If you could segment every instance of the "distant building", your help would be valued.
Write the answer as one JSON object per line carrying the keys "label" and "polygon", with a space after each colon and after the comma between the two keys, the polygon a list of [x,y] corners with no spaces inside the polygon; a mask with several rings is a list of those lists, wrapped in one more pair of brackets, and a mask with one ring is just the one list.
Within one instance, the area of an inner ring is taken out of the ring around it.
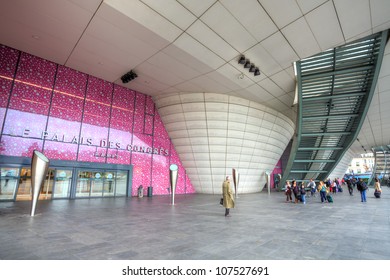
{"label": "distant building", "polygon": [[353,158],[351,162],[348,167],[348,170],[345,172],[350,175],[368,174],[372,174],[375,163],[375,159],[373,154],[371,153],[367,153],[369,154],[362,154],[361,157]]}

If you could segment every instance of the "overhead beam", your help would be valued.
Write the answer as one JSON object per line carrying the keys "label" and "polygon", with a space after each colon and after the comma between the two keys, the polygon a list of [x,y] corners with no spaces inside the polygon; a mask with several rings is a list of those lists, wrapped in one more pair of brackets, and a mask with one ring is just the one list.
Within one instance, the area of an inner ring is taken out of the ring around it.
{"label": "overhead beam", "polygon": [[339,94],[323,96],[323,95],[313,97],[309,97],[303,98],[302,103],[310,102],[322,100],[336,99],[352,97],[358,97],[363,96],[367,94],[366,92],[356,92],[354,93]]}
{"label": "overhead beam", "polygon": [[291,170],[290,173],[326,173],[329,171],[325,170]]}
{"label": "overhead beam", "polygon": [[326,132],[310,133],[302,133],[301,136],[304,137],[327,136],[339,136],[350,135],[351,133],[352,132],[347,132],[343,131],[345,132]]}
{"label": "overhead beam", "polygon": [[298,151],[304,151],[321,150],[342,150],[345,148],[341,147],[300,147],[299,146]]}
{"label": "overhead beam", "polygon": [[309,159],[295,159],[294,162],[301,163],[330,163],[335,162],[335,160],[327,159],[317,159],[313,160]]}
{"label": "overhead beam", "polygon": [[320,120],[325,119],[344,118],[357,117],[360,115],[358,114],[334,114],[336,115],[331,115],[313,116],[307,116],[301,118],[304,120]]}

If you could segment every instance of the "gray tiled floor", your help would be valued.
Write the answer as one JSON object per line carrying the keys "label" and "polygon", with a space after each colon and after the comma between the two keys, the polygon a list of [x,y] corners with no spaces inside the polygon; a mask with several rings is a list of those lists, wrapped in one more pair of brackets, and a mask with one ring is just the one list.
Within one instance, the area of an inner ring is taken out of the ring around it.
{"label": "gray tiled floor", "polygon": [[140,259],[182,260],[193,259],[256,259],[279,260],[375,259],[390,260],[390,189],[384,186],[382,198],[374,199],[372,190],[369,191],[367,203],[361,203],[359,193],[352,196],[345,192],[334,195],[335,202],[331,204],[321,204],[319,198],[308,198],[307,205],[286,203],[283,193],[277,192],[240,195],[236,202],[236,208],[231,210],[232,217],[224,218],[224,208],[218,204],[219,195],[176,195],[174,206],[170,205],[170,200],[168,196],[136,198],[98,199],[39,201],[35,217],[29,217],[30,202],[0,203],[0,259],[18,260],[22,259],[57,260]]}

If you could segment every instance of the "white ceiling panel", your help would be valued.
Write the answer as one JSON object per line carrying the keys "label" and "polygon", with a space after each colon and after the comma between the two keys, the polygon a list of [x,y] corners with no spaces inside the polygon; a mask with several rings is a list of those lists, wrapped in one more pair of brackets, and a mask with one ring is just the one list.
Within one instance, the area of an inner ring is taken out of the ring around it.
{"label": "white ceiling panel", "polygon": [[370,7],[369,0],[358,0],[354,1],[354,9],[351,9],[350,5],[347,1],[341,0],[335,0],[334,4],[337,10],[337,14],[339,19],[344,36],[347,40],[371,29]]}
{"label": "white ceiling panel", "polygon": [[300,8],[303,13],[304,14],[305,14],[316,8],[324,3],[329,0],[309,0],[311,1],[303,0],[297,0],[297,2]]}
{"label": "white ceiling panel", "polygon": [[[94,29],[95,36],[99,35],[104,38],[111,38],[108,36],[116,36],[115,40],[111,41],[113,45],[117,45],[122,46],[122,42],[133,39],[141,42],[135,42],[135,44],[140,44],[136,51],[143,51],[144,45],[149,45],[147,49],[161,50],[170,44],[170,42],[136,21],[110,6],[103,3],[97,12],[95,16],[89,25],[92,31]],[[101,32],[104,30],[96,29],[94,23],[99,24],[99,29],[104,24],[114,25],[117,28],[107,29],[105,30],[116,34],[105,34],[108,32]],[[132,43],[128,43],[126,47],[131,48]],[[99,22],[96,18],[104,20]],[[124,37],[119,39],[118,38],[118,36]],[[119,40],[119,42],[115,41]]]}
{"label": "white ceiling panel", "polygon": [[[90,24],[87,29],[84,36],[80,40],[78,44],[79,47],[86,49],[91,45],[95,45],[96,51],[99,55],[111,57],[119,64],[126,66],[125,69],[129,69],[129,70],[159,51],[159,50],[149,43],[139,39],[135,36],[126,36],[127,32],[99,17],[95,17]],[[144,32],[148,32],[146,29]]]}
{"label": "white ceiling panel", "polygon": [[[166,71],[165,69],[147,62],[148,63],[144,63],[136,68],[137,72],[138,73],[142,74],[143,73],[148,73],[148,76],[149,75],[162,83],[171,84],[178,84],[184,81],[185,80],[181,78],[170,71]],[[135,81],[137,80],[136,78]]]}
{"label": "white ceiling panel", "polygon": [[[112,60],[108,57],[102,57],[100,52],[95,48],[96,53],[92,53],[89,48],[82,48],[81,46],[76,50],[74,51],[66,66],[84,73],[91,73],[91,75],[104,79],[108,81],[113,82],[117,80],[119,73],[117,69],[123,68],[123,66],[118,65]],[[101,46],[105,45],[101,42],[99,42]]]}
{"label": "white ceiling panel", "polygon": [[258,66],[261,72],[268,76],[270,76],[282,70],[284,70],[283,69],[280,64],[278,64],[276,60],[270,54],[261,44],[257,44],[254,46],[246,52],[245,53],[246,58],[251,60],[249,61],[254,62],[256,66]]}
{"label": "white ceiling panel", "polygon": [[311,30],[304,17],[302,17],[287,26],[281,30],[283,34],[291,45],[294,50],[299,56],[300,59],[306,58],[315,54],[322,52]]}
{"label": "white ceiling panel", "polygon": [[388,107],[386,106],[390,105],[390,104],[388,104],[390,101],[390,87],[388,90],[384,91],[379,94],[379,101],[381,105],[384,110],[388,110]]}
{"label": "white ceiling panel", "polygon": [[295,86],[296,84],[294,79],[285,71],[281,71],[271,76],[270,79],[273,82],[281,88],[282,88],[285,93],[290,92],[295,90]]}
{"label": "white ceiling panel", "polygon": [[186,0],[176,0],[179,2],[194,14],[198,17],[199,17],[207,10],[217,1],[213,0],[204,0],[200,1]]}
{"label": "white ceiling panel", "polygon": [[278,31],[277,27],[266,12],[264,10],[257,0],[246,0],[244,6],[241,1],[231,0],[220,0],[221,4],[236,18],[237,18],[240,22],[251,35],[259,42],[266,38],[272,34]]}
{"label": "white ceiling panel", "polygon": [[[234,79],[232,80],[226,78],[226,76],[216,71],[212,72],[211,72],[204,76],[206,77],[213,81],[213,83],[217,84],[221,90],[224,90],[222,92],[226,93],[231,91],[234,90],[241,88],[240,85],[234,80],[238,79],[238,76],[234,77]],[[205,92],[214,92],[211,90],[207,91]],[[216,92],[220,92],[222,91],[218,91]]]}
{"label": "white ceiling panel", "polygon": [[192,68],[188,65],[182,63],[178,60],[175,59],[175,57],[172,57],[163,52],[160,52],[148,59],[147,62],[160,69],[170,72],[173,71],[170,69],[174,68],[179,74],[179,78],[186,80],[191,79],[200,75],[202,73],[200,73]]}
{"label": "white ceiling panel", "polygon": [[186,32],[195,39],[201,43],[206,46],[212,51],[226,61],[230,60],[237,56],[237,51],[217,34],[213,31],[201,21],[196,21],[191,27],[190,26]]}
{"label": "white ceiling panel", "polygon": [[289,43],[282,34],[281,32],[277,32],[260,43],[274,59],[283,69],[291,67],[292,63],[300,59]]}
{"label": "white ceiling panel", "polygon": [[41,30],[31,27],[27,30],[25,25],[18,22],[12,22],[12,29],[8,28],[7,24],[14,20],[4,16],[0,16],[0,42],[5,45],[48,60],[60,64],[64,65],[74,47],[74,41],[67,42],[62,38],[48,34]]}
{"label": "white ceiling panel", "polygon": [[389,22],[390,20],[389,16],[390,14],[390,1],[386,0],[370,0],[371,15],[372,23],[372,27],[374,28]]}
{"label": "white ceiling panel", "polygon": [[184,32],[174,43],[175,46],[184,50],[186,50],[191,53],[191,55],[199,60],[205,64],[209,65],[212,69],[216,69],[218,68],[226,62],[210,50],[190,36]]}
{"label": "white ceiling panel", "polygon": [[322,50],[323,51],[336,46],[343,44],[344,39],[335,10],[334,9],[333,3],[330,1],[307,14],[305,17],[312,31]]}
{"label": "white ceiling panel", "polygon": [[[202,88],[198,78],[198,82],[194,82],[193,78],[191,81],[186,81],[182,83],[175,85],[175,91],[169,91],[172,92],[189,92],[187,93],[195,92],[199,91],[200,88]],[[206,90],[206,88],[203,89]]]}
{"label": "white ceiling panel", "polygon": [[245,89],[255,95],[259,101],[258,103],[262,103],[274,98],[273,95],[263,88],[257,84],[255,84]]}
{"label": "white ceiling panel", "polygon": [[295,0],[284,0],[280,1],[270,0],[260,0],[260,3],[276,24],[280,29],[284,27],[297,19],[303,15],[300,9]]}
{"label": "white ceiling panel", "polygon": [[248,49],[256,43],[255,38],[250,34],[248,32],[221,4],[217,2],[204,14],[202,15],[201,19],[204,23],[221,36],[224,40],[228,42],[239,52],[243,52]]}
{"label": "white ceiling panel", "polygon": [[[379,78],[385,78],[390,76],[390,55],[388,54],[386,55],[385,55],[383,59],[381,68],[379,76]],[[386,48],[386,49],[390,49],[390,45],[388,44]],[[382,79],[381,81],[383,81]]]}
{"label": "white ceiling panel", "polygon": [[155,11],[139,1],[125,1],[109,0],[105,0],[104,4],[108,5],[136,21],[139,23],[170,42],[174,40],[182,33],[181,29],[177,27]]}
{"label": "white ceiling panel", "polygon": [[217,68],[217,72],[226,77],[232,82],[238,85],[233,88],[244,88],[249,86],[254,83],[253,82],[253,81],[247,78],[248,77],[240,78],[244,70],[242,72],[237,70],[238,69],[232,66],[232,65],[227,63],[218,69]]}
{"label": "white ceiling panel", "polygon": [[208,73],[214,70],[207,64],[200,61],[186,51],[172,44],[162,50],[162,52],[163,52],[169,55],[187,66],[192,68],[200,73]]}
{"label": "white ceiling panel", "polygon": [[141,92],[147,92],[149,96],[154,96],[165,90],[166,91],[172,87],[157,80],[152,77],[142,73],[138,73],[143,75],[142,76],[142,77],[134,80],[129,83],[123,84],[121,80],[119,79],[114,83],[118,83],[117,84],[125,87],[131,89]]}
{"label": "white ceiling panel", "polygon": [[285,94],[285,93],[282,88],[281,88],[270,79],[267,79],[257,83],[269,93],[273,96],[276,97]]}
{"label": "white ceiling panel", "polygon": [[197,18],[189,11],[175,0],[166,0],[162,1],[148,0],[140,0],[145,4],[167,19],[174,24],[183,30],[186,30]]}

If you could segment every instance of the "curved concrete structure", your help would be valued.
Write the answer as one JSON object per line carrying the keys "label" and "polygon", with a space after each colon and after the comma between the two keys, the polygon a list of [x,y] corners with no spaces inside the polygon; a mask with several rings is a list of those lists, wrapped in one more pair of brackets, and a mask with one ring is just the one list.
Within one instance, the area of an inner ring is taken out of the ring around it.
{"label": "curved concrete structure", "polygon": [[266,183],[265,171],[271,172],[280,158],[294,132],[294,124],[289,118],[278,112],[263,105],[241,98],[213,93],[175,93],[154,98],[155,102],[165,126],[193,185],[198,193],[217,194],[221,193],[221,185],[225,176],[231,174],[233,167],[240,175],[240,182],[237,193],[249,193],[261,191]]}

